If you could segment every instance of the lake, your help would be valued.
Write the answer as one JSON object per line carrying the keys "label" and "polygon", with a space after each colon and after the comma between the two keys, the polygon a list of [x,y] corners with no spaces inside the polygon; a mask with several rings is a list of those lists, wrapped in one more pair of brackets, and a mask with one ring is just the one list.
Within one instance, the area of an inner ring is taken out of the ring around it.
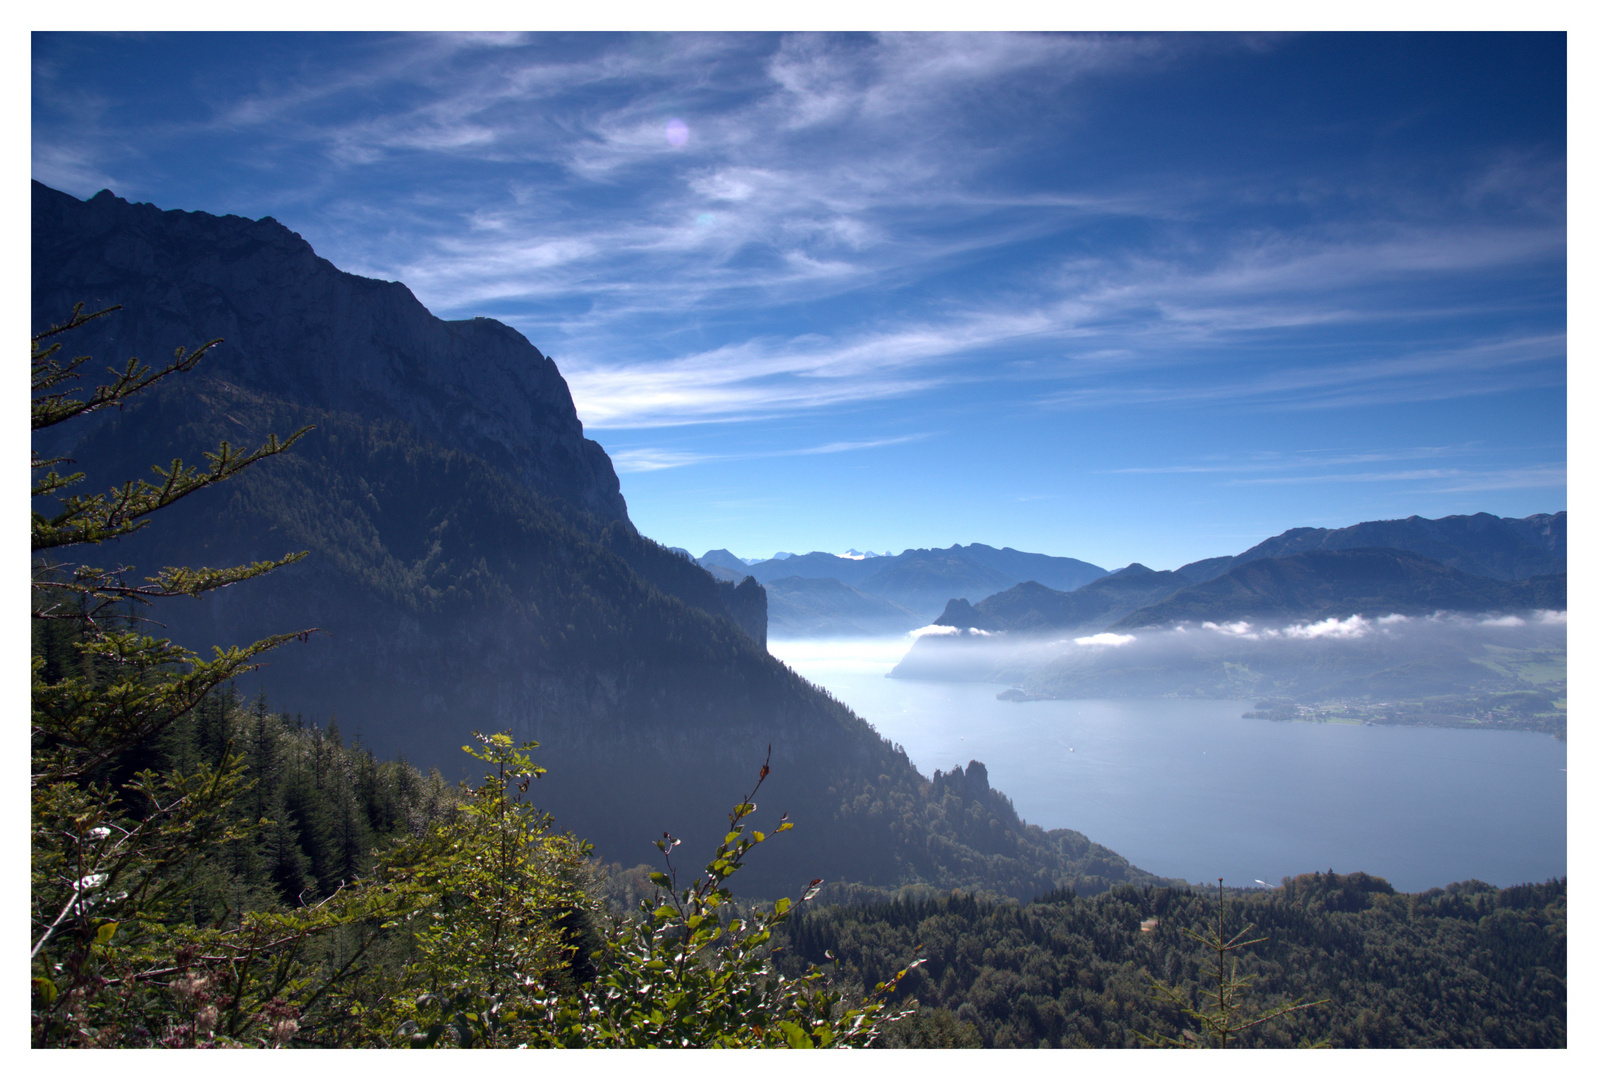
{"label": "lake", "polygon": [[1318,870],[1363,871],[1383,877],[1401,891],[1418,891],[1472,878],[1502,886],[1566,875],[1566,743],[1548,736],[1517,732],[1243,720],[1252,702],[1172,699],[1005,702],[994,684],[917,682],[885,677],[910,646],[907,637],[843,641],[772,640],[769,650],[806,678],[828,689],[891,741],[901,744],[924,775],[979,759],[1024,819],[1045,828],[1073,828],[1150,872],[1200,882],[1222,877],[1240,886]]}

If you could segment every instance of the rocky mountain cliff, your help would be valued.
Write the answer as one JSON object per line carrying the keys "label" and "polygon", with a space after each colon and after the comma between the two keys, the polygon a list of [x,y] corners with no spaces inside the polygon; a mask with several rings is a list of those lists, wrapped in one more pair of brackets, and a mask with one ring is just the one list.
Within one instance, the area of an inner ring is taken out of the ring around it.
{"label": "rocky mountain cliff", "polygon": [[559,371],[517,333],[487,319],[445,323],[430,316],[402,286],[342,274],[276,222],[162,211],[101,194],[85,203],[35,184],[34,313],[41,327],[64,320],[75,302],[124,307],[63,342],[70,355],[94,355],[91,374],[135,354],[157,363],[179,346],[226,338],[193,372],[166,381],[124,409],[61,427],[63,437],[36,452],[69,455],[98,491],[180,456],[191,464],[224,439],[239,447],[315,425],[293,449],[169,508],[147,530],[78,556],[140,576],[164,565],[227,566],[309,550],[306,560],[257,580],[146,610],[157,632],[198,650],[314,627],[324,632],[277,650],[239,689],[321,725],[331,716],[377,751],[462,776],[461,745],[475,728],[541,740],[537,804],[624,866],[657,859],[651,841],[666,830],[684,839],[688,865],[720,840],[726,810],[748,791],[770,747],[771,770],[755,826],[767,828],[785,810],[798,825],[739,878],[755,895],[784,896],[814,876],[889,886],[911,881],[1001,891],[1024,899],[1066,882],[1086,890],[1153,878],[1074,832],[1027,826],[997,793],[955,793],[934,785],[850,710],[765,652],[766,595],[757,581],[723,582],[632,528],[609,460],[583,433]]}
{"label": "rocky mountain cliff", "polygon": [[224,339],[206,365],[207,374],[298,406],[403,422],[427,441],[476,456],[530,487],[608,520],[628,521],[615,470],[600,445],[584,437],[568,388],[558,369],[518,332],[492,319],[444,321],[430,314],[403,284],[349,275],[316,255],[306,240],[269,217],[258,221],[128,203],[105,190],[86,202],[33,182],[33,321],[39,329],[64,320],[79,301],[91,311],[121,303],[120,315],[91,324],[78,335],[72,347],[96,357],[163,361],[179,344],[193,348],[214,337]]}

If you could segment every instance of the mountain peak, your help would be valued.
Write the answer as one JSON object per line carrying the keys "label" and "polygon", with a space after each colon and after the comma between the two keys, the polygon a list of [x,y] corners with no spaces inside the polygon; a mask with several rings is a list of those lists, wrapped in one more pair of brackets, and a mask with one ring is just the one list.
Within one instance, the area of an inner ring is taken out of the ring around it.
{"label": "mountain peak", "polygon": [[891,552],[878,553],[868,550],[863,552],[851,547],[844,552],[836,554],[841,558],[845,558],[858,561],[859,560],[886,557],[891,556]]}
{"label": "mountain peak", "polygon": [[169,354],[174,346],[221,338],[202,374],[300,406],[402,421],[421,437],[481,459],[536,491],[608,520],[629,521],[614,468],[598,444],[586,439],[565,381],[556,367],[517,331],[492,319],[442,320],[432,315],[404,285],[347,274],[319,256],[303,238],[272,219],[160,209],[148,203],[130,203],[105,189],[86,202],[34,181],[32,205],[33,325],[41,327],[62,321],[81,300],[91,311],[121,303],[121,312],[83,327],[76,348],[109,361]]}

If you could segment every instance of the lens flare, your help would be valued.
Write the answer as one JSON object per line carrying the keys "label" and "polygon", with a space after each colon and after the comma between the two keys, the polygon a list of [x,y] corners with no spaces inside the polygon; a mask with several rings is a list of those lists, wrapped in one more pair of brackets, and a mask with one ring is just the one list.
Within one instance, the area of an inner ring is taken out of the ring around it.
{"label": "lens flare", "polygon": [[681,147],[687,143],[689,136],[689,129],[687,124],[679,118],[672,118],[667,124],[665,130],[665,136],[668,143],[674,147]]}

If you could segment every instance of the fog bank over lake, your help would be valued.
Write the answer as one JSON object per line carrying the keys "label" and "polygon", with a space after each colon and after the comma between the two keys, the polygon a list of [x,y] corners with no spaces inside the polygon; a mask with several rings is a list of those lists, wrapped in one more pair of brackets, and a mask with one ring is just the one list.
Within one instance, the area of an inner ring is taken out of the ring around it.
{"label": "fog bank over lake", "polygon": [[769,650],[800,674],[831,691],[890,740],[902,744],[923,774],[979,759],[1025,820],[1046,828],[1075,828],[1150,872],[1205,882],[1221,877],[1240,885],[1318,870],[1365,871],[1386,878],[1402,891],[1417,891],[1475,877],[1502,887],[1566,874],[1566,743],[1547,736],[1518,732],[1281,722],[1241,718],[1253,702],[1182,699],[997,701],[998,684],[913,681],[885,677],[910,647],[910,637],[853,640],[773,640]]}

